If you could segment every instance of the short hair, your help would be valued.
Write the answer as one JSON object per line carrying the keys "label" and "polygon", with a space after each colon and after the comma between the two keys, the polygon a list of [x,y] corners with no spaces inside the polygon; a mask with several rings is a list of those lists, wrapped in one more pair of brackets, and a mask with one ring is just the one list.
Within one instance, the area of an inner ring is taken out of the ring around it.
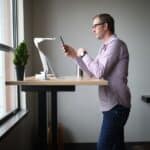
{"label": "short hair", "polygon": [[113,35],[115,31],[114,23],[115,24],[113,17],[109,14],[105,13],[101,14],[98,14],[93,17],[93,21],[95,18],[99,18],[102,22],[103,23],[107,23],[108,25],[109,32],[110,30],[112,33]]}

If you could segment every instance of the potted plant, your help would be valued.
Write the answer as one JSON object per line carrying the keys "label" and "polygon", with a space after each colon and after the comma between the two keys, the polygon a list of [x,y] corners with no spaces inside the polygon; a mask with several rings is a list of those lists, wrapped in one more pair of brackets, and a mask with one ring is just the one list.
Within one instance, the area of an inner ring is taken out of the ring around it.
{"label": "potted plant", "polygon": [[24,76],[25,65],[27,64],[28,56],[29,58],[27,46],[25,42],[24,41],[20,43],[15,50],[14,55],[14,57],[13,62],[16,67],[16,70],[17,80],[23,80]]}

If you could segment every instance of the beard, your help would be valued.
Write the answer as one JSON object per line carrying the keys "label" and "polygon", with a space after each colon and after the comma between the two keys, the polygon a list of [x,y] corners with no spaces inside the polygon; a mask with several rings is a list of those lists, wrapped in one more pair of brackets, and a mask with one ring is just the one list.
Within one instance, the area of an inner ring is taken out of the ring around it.
{"label": "beard", "polygon": [[105,33],[103,32],[99,33],[97,33],[96,36],[97,39],[102,40],[104,37]]}

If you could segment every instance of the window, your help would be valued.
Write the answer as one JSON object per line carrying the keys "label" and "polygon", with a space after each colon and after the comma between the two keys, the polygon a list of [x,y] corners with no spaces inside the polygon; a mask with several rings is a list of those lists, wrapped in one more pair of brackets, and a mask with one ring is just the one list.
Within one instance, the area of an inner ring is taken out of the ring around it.
{"label": "window", "polygon": [[[0,122],[11,114],[17,111],[19,107],[19,105],[17,97],[17,87],[13,86],[5,86],[5,81],[8,80],[14,80],[16,76],[15,73],[15,68],[13,64],[13,53],[10,52],[8,53],[0,51]],[[0,19],[1,17],[0,26],[0,43],[1,43],[14,47],[16,47],[18,34],[17,35],[18,28],[17,23],[18,25],[17,18],[17,6],[16,8],[17,1],[15,0],[0,0]]]}

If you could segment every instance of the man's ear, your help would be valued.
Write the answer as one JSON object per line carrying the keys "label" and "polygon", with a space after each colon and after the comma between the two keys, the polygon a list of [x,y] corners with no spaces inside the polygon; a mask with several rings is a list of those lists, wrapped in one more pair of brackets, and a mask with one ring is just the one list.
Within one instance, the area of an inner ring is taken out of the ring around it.
{"label": "man's ear", "polygon": [[108,30],[108,23],[104,23],[104,29],[105,31]]}

